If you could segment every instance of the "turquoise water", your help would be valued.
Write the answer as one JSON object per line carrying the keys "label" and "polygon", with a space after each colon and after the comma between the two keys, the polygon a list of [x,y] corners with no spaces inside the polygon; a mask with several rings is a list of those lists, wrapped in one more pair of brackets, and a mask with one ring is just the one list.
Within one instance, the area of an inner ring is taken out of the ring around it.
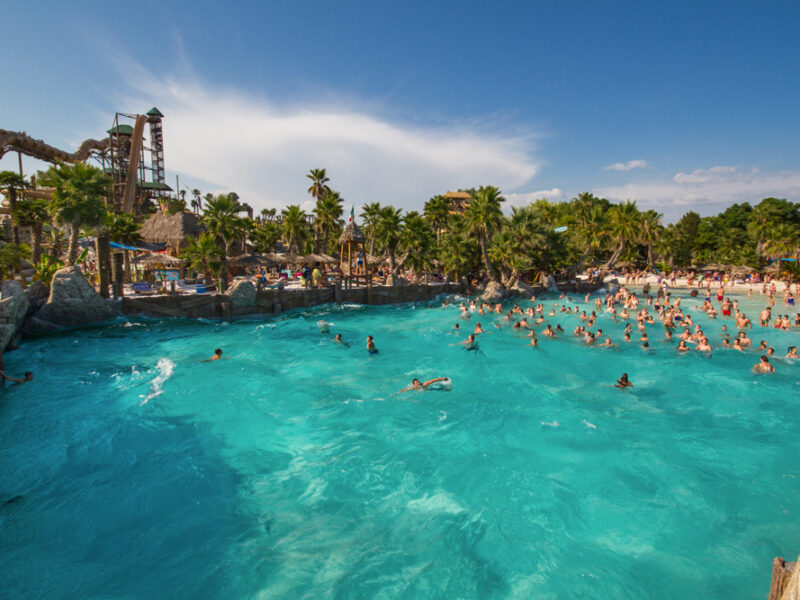
{"label": "turquoise water", "polygon": [[[679,356],[663,342],[661,326],[648,327],[656,353],[647,355],[634,344],[613,350],[583,347],[570,335],[578,316],[557,316],[568,334],[530,349],[524,333],[488,328],[476,353],[451,345],[465,338],[451,331],[456,322],[469,329],[479,319],[459,320],[457,308],[395,307],[324,307],[267,321],[214,322],[156,321],[126,322],[29,341],[6,357],[9,372],[35,371],[34,383],[7,387],[0,399],[0,568],[3,598],[753,598],[767,595],[773,556],[794,557],[800,550],[800,407],[797,382],[800,365],[777,359],[775,376],[754,376],[749,369],[759,354],[715,350],[713,357]],[[442,375],[452,378],[452,390],[395,394],[412,379]],[[769,330],[766,337],[781,355],[800,335]],[[619,342],[622,328],[603,315],[597,325]],[[636,387],[625,392],[608,387],[626,370]],[[380,354],[370,357],[364,350],[364,336],[373,334]],[[230,359],[201,364],[219,346]],[[721,322],[704,327],[716,347]],[[329,341],[337,331],[353,346],[344,349]],[[334,323],[329,334],[320,334],[316,322],[323,318]]]}

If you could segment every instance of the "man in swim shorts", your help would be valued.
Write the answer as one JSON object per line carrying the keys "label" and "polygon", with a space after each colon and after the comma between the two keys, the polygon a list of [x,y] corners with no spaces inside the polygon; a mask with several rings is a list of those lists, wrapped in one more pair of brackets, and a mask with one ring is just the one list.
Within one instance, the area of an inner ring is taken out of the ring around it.
{"label": "man in swim shorts", "polygon": [[438,382],[445,381],[449,378],[440,377],[424,382],[420,382],[420,380],[416,378],[413,379],[411,384],[409,387],[402,389],[399,393],[410,391],[412,390],[421,391],[423,390],[432,384]]}

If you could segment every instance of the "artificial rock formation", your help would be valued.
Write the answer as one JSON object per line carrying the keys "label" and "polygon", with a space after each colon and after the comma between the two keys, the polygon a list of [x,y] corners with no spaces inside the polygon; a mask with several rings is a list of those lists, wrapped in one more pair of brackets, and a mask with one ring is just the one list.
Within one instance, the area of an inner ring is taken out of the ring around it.
{"label": "artificial rock formation", "polygon": [[243,308],[256,306],[256,289],[250,280],[241,280],[232,284],[228,289],[226,293],[230,301],[233,308]]}
{"label": "artificial rock formation", "polygon": [[15,281],[8,281],[3,283],[2,288],[2,299],[0,299],[0,351],[4,350],[15,337],[21,328],[27,315],[29,303],[28,298],[19,283]]}
{"label": "artificial rock formation", "polygon": [[29,333],[45,333],[62,329],[99,323],[115,316],[117,311],[111,302],[101,297],[88,282],[78,266],[64,267],[56,272],[51,283],[50,294],[47,301],[41,309],[29,319],[25,329]]}
{"label": "artificial rock formation", "polygon": [[481,297],[484,302],[499,302],[503,300],[505,293],[504,287],[499,282],[490,281],[486,286]]}

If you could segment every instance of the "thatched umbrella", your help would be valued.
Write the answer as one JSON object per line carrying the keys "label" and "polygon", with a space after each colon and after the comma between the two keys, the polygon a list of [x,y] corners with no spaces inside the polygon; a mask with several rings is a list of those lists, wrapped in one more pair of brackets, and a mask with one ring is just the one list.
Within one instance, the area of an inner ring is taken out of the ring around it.
{"label": "thatched umbrella", "polygon": [[312,263],[330,264],[334,264],[338,261],[336,258],[328,255],[322,254],[318,254],[312,253],[304,257],[305,262]]}
{"label": "thatched umbrella", "polygon": [[142,226],[140,232],[141,237],[144,241],[156,243],[166,243],[168,248],[176,254],[186,245],[186,236],[195,237],[205,230],[196,215],[182,211],[171,215],[159,212],[152,215]]}
{"label": "thatched umbrella", "polygon": [[699,270],[706,271],[724,271],[728,269],[729,266],[715,263],[710,263],[702,266]]}
{"label": "thatched umbrella", "polygon": [[755,269],[751,267],[744,265],[739,266],[732,267],[732,274],[737,275],[746,274],[750,273],[755,272]]}
{"label": "thatched umbrella", "polygon": [[[357,225],[354,220],[348,223],[339,238],[338,243],[340,247],[340,255],[339,268],[342,272],[342,264],[345,257],[345,245],[347,248],[348,270],[347,274],[349,278],[352,276],[352,255],[358,252],[360,248],[364,255],[364,271],[367,272],[367,259],[364,247],[366,241],[366,237]],[[352,251],[355,245],[355,252]]]}
{"label": "thatched umbrella", "polygon": [[158,268],[164,268],[173,269],[182,267],[185,261],[181,259],[168,254],[154,253],[149,253],[134,258],[133,262],[144,267],[149,269]]}
{"label": "thatched umbrella", "polygon": [[255,254],[244,254],[238,256],[232,257],[228,259],[229,264],[245,267],[258,267],[259,265],[267,267],[272,267],[278,265],[275,261],[266,256]]}
{"label": "thatched umbrella", "polygon": [[270,253],[266,254],[266,257],[272,260],[276,265],[292,265],[301,264],[306,261],[303,256],[288,252],[286,253]]}

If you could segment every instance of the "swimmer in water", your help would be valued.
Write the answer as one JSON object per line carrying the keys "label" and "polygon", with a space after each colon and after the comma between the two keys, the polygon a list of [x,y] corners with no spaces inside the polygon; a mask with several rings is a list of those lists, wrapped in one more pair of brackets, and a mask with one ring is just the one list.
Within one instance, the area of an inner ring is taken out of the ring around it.
{"label": "swimmer in water", "polygon": [[468,338],[464,342],[460,342],[459,345],[464,345],[467,350],[477,350],[477,345],[475,339],[475,334],[470,334]]}
{"label": "swimmer in water", "polygon": [[317,323],[320,333],[329,333],[330,329],[329,324],[324,319],[319,321]]}
{"label": "swimmer in water", "polygon": [[415,390],[420,392],[432,384],[438,382],[445,381],[449,378],[440,377],[424,382],[420,382],[420,380],[416,378],[413,379],[410,386],[399,391],[399,393]]}
{"label": "swimmer in water", "polygon": [[343,341],[342,336],[339,332],[335,337],[333,341],[337,343],[346,347],[349,347],[349,344]]}
{"label": "swimmer in water", "polygon": [[25,372],[22,378],[18,378],[7,375],[5,372],[0,370],[0,376],[2,376],[3,384],[7,380],[11,382],[19,384],[23,384],[33,380],[33,373],[29,371]]}
{"label": "swimmer in water", "polygon": [[621,377],[617,381],[614,387],[620,388],[621,389],[625,389],[633,386],[633,384],[629,381],[627,373],[623,373]]}
{"label": "swimmer in water", "polygon": [[774,373],[775,369],[773,365],[769,363],[769,359],[766,355],[762,355],[759,362],[753,366],[753,371],[756,373]]}
{"label": "swimmer in water", "polygon": [[377,354],[378,350],[375,346],[374,339],[373,341],[373,336],[369,335],[368,334],[366,341],[366,348],[369,354]]}
{"label": "swimmer in water", "polygon": [[203,361],[201,362],[209,362],[219,360],[221,360],[223,352],[222,349],[217,348],[214,352],[214,355],[210,358]]}

